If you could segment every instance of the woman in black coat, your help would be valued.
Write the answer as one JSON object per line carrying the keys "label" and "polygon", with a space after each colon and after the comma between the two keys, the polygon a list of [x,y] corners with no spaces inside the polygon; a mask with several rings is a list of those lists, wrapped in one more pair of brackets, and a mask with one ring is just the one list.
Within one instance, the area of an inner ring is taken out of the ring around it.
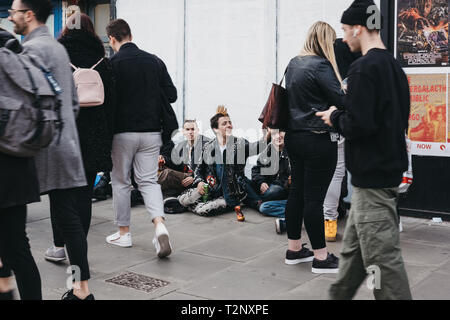
{"label": "woman in black coat", "polygon": [[[15,271],[14,272],[21,299],[26,300],[42,300],[40,275],[30,250],[29,242],[26,232],[26,226],[27,204],[40,201],[39,188],[36,169],[33,158],[18,158],[0,153],[0,258],[3,264],[0,268],[0,300],[12,300],[12,290],[9,285],[9,277],[11,277],[11,270]],[[0,48],[4,46],[7,41],[14,38],[14,36],[0,28]],[[2,93],[0,93],[0,108],[2,103],[1,97]]]}
{"label": "woman in black coat", "polygon": [[[301,54],[290,61],[287,69],[286,80],[289,108],[289,126],[285,140],[292,168],[292,183],[286,210],[286,217],[289,249],[286,254],[285,262],[292,265],[298,263],[312,261],[312,273],[338,273],[338,258],[332,254],[328,253],[325,241],[325,235],[323,206],[325,197],[336,168],[337,158],[337,138],[335,133],[316,116],[316,112],[326,110],[331,106],[342,107],[344,94],[341,88],[342,79],[339,73],[334,52],[333,44],[336,39],[336,33],[330,25],[324,22],[317,22],[311,27]],[[301,233],[303,221],[314,252],[302,246]]]}

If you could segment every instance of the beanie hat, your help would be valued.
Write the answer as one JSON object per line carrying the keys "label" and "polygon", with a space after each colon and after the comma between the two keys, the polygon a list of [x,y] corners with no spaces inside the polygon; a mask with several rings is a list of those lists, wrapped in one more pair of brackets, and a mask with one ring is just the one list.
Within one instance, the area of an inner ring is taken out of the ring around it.
{"label": "beanie hat", "polygon": [[373,14],[373,12],[367,13],[369,6],[375,6],[374,0],[355,0],[347,10],[343,14],[341,19],[341,23],[349,25],[361,25],[367,27],[367,23],[369,19]]}

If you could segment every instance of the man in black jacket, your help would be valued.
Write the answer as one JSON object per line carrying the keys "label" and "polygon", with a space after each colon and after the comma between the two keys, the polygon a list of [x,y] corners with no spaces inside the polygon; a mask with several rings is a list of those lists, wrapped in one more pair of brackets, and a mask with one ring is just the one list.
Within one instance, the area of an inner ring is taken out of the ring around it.
{"label": "man in black jacket", "polygon": [[199,134],[199,129],[195,120],[185,120],[183,127],[183,134],[185,139],[176,145],[172,141],[161,148],[161,153],[159,162],[161,170],[158,181],[162,188],[164,197],[168,196],[173,197],[179,196],[185,189],[190,187],[194,181],[193,174],[196,168],[202,161],[202,151],[205,144],[211,140],[206,137]]}
{"label": "man in black jacket", "polygon": [[400,65],[386,49],[381,39],[379,30],[373,27],[370,13],[376,6],[372,0],[356,0],[341,18],[345,35],[344,40],[353,52],[361,51],[363,56],[351,65],[348,77],[348,91],[344,102],[345,110],[336,110],[335,106],[324,112],[317,113],[327,124],[332,126],[345,136],[345,150],[347,167],[352,175],[352,183],[354,187],[351,210],[344,235],[338,280],[332,285],[330,292],[332,299],[351,299],[369,272],[374,279],[374,294],[376,299],[411,299],[411,294],[399,244],[398,216],[396,209],[396,200],[403,173],[408,167],[405,133],[407,129],[410,110],[410,96],[407,78]]}
{"label": "man in black jacket", "polygon": [[147,209],[155,226],[155,236],[153,240],[159,258],[167,257],[172,251],[167,229],[164,224],[163,198],[157,175],[158,169],[158,158],[162,142],[163,121],[167,112],[167,104],[175,102],[177,98],[177,92],[162,60],[155,56],[141,50],[133,43],[130,27],[123,19],[111,21],[107,28],[107,32],[111,46],[116,53],[111,60],[116,77],[117,89],[117,103],[115,129],[112,151],[113,167],[111,175],[113,191],[114,210],[119,231],[105,239],[108,243],[123,247],[128,247],[132,246],[130,230],[130,196],[132,185],[130,175],[134,167],[134,178],[142,195]]}

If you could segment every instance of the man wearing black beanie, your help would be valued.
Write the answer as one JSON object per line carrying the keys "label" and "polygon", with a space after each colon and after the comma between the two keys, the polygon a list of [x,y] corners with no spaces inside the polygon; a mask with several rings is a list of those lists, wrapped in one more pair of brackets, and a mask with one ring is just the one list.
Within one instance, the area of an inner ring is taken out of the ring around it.
{"label": "man wearing black beanie", "polygon": [[410,96],[407,78],[400,65],[386,49],[380,37],[381,17],[377,8],[372,0],[356,0],[343,14],[341,21],[345,35],[343,41],[348,44],[352,52],[362,51],[363,56],[351,65],[348,74],[348,88],[343,111],[332,107],[327,111],[316,113],[329,125],[345,136],[346,164],[352,176],[352,183],[354,187],[351,209],[343,239],[338,277],[330,290],[331,299],[352,299],[369,272],[372,276],[375,299],[408,300],[412,298],[399,244],[398,217],[396,207],[396,200],[403,173],[408,167],[405,136],[407,130],[410,110]]}

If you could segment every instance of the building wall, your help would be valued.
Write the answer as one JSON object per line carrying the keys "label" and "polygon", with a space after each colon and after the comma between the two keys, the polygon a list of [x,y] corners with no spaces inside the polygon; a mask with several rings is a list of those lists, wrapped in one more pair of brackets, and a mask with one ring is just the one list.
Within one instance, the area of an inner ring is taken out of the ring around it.
{"label": "building wall", "polygon": [[222,104],[226,105],[234,123],[236,135],[247,133],[248,139],[255,140],[257,135],[250,133],[262,127],[257,120],[267,98],[272,82],[279,81],[288,63],[300,50],[309,27],[318,20],[323,20],[329,23],[336,29],[338,36],[342,36],[339,20],[343,11],[351,4],[353,0],[167,0],[117,0],[117,17],[126,19],[131,26],[135,42],[143,49],[156,54],[164,60],[179,92],[179,99],[173,106],[181,122],[183,118],[194,118],[200,121],[204,129],[209,129],[209,119],[215,112],[217,105]]}

